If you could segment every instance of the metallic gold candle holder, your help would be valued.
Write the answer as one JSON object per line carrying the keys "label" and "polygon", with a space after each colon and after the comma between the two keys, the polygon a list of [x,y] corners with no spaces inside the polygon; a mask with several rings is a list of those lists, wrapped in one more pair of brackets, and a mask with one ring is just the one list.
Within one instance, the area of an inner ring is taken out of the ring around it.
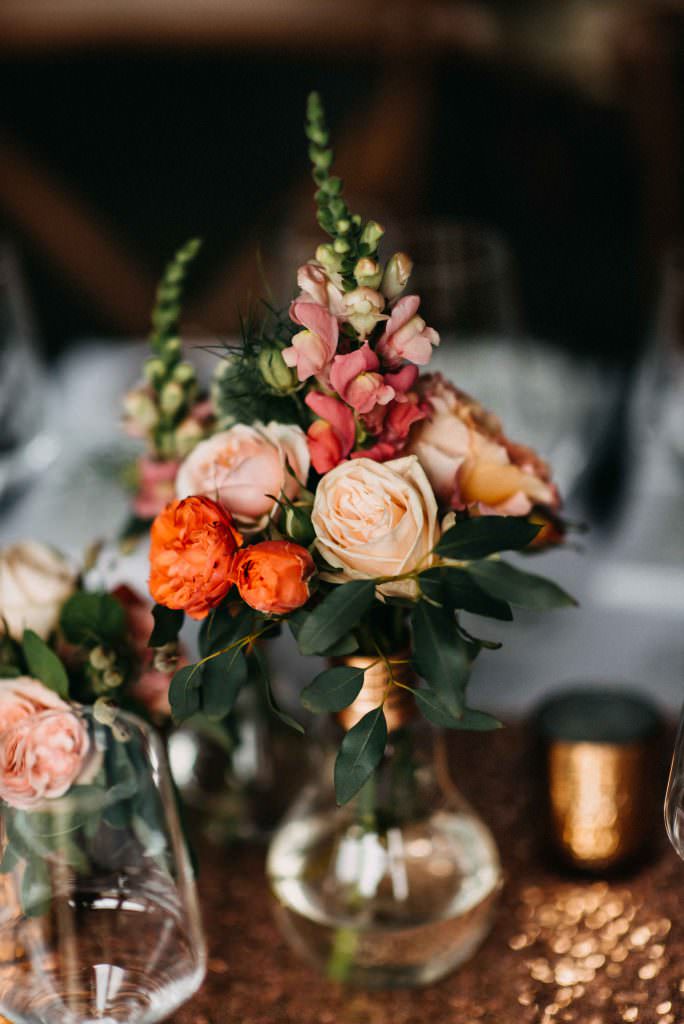
{"label": "metallic gold candle holder", "polygon": [[543,751],[547,808],[552,842],[564,860],[575,867],[591,871],[602,872],[634,859],[643,851],[659,826],[658,810],[662,795],[658,777],[659,759],[657,741],[662,729],[661,719],[655,707],[637,695],[621,690],[585,688],[565,692],[547,701],[537,712],[536,725]]}

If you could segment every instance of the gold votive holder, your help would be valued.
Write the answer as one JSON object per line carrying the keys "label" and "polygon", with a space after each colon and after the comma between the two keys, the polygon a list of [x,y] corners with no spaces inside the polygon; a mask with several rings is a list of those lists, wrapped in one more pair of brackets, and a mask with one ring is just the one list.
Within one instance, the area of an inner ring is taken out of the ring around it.
{"label": "gold votive holder", "polygon": [[542,751],[544,786],[551,842],[563,860],[575,868],[601,873],[633,861],[644,853],[660,824],[662,793],[658,739],[662,734],[662,720],[656,708],[647,700],[629,691],[582,687],[564,692],[546,702],[538,709],[535,720]]}

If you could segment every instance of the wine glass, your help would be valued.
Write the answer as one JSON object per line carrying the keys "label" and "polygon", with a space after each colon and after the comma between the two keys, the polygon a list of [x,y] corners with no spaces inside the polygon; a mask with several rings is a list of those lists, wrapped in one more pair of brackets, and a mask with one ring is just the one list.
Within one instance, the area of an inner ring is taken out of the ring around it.
{"label": "wine glass", "polygon": [[[64,711],[48,711],[20,719],[0,736],[0,784],[4,798],[1,809],[3,858],[0,867],[0,1011],[19,1024],[154,1024],[173,1012],[197,990],[204,978],[206,954],[193,875],[181,831],[163,748],[155,733],[138,718],[119,712],[102,723],[99,710],[81,708]],[[74,780],[63,794],[65,773],[74,770]]]}

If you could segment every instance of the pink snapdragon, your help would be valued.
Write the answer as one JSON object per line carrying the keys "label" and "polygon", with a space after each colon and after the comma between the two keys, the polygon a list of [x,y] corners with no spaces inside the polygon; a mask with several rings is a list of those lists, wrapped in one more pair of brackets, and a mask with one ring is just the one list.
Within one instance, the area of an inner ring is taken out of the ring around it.
{"label": "pink snapdragon", "polygon": [[344,304],[342,291],[330,278],[323,267],[315,262],[309,262],[299,267],[297,274],[297,284],[301,291],[298,301],[313,303],[325,308],[336,317],[342,317],[344,313]]}
{"label": "pink snapdragon", "polygon": [[339,331],[337,320],[327,309],[313,302],[295,301],[290,307],[290,316],[293,321],[306,329],[293,336],[291,346],[283,350],[282,355],[284,362],[290,367],[296,369],[299,382],[306,380],[310,377],[325,374],[337,350]]}
{"label": "pink snapdragon", "polygon": [[345,402],[361,414],[369,413],[376,405],[387,405],[395,396],[395,390],[378,371],[380,366],[379,359],[366,342],[361,348],[344,355],[335,355],[330,374],[330,384]]}
{"label": "pink snapdragon", "polygon": [[319,418],[308,428],[307,438],[312,465],[318,473],[324,474],[348,457],[355,442],[356,430],[354,416],[350,408],[335,397],[312,391],[305,397],[305,402]]}
{"label": "pink snapdragon", "polygon": [[440,341],[439,334],[433,329],[426,326],[425,322],[417,313],[420,303],[419,296],[412,295],[403,297],[396,302],[384,332],[378,343],[377,352],[387,365],[393,367],[399,366],[403,360],[419,365],[426,365],[431,358],[432,348],[437,346]]}

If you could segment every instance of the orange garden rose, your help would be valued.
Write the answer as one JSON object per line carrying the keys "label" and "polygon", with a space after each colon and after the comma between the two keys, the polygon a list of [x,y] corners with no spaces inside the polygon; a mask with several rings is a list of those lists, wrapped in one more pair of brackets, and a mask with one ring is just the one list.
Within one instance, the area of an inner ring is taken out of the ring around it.
{"label": "orange garden rose", "polygon": [[283,615],[293,611],[306,603],[309,597],[308,581],[315,569],[313,560],[307,549],[288,541],[265,541],[246,548],[237,555],[235,563],[236,581],[241,598],[249,605],[257,610],[267,614]]}
{"label": "orange garden rose", "polygon": [[242,540],[229,515],[216,502],[204,496],[193,496],[170,503],[155,519],[151,531],[149,590],[156,602],[169,608],[184,610],[193,619],[202,619],[221,602],[235,580],[234,556]]}

